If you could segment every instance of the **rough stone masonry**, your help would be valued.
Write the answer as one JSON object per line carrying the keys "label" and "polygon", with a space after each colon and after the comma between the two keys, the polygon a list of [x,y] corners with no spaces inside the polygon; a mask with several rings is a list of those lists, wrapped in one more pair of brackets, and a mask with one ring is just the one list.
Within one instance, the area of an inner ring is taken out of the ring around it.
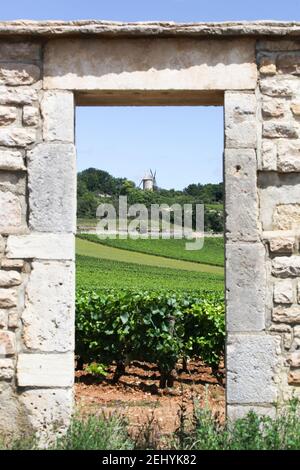
{"label": "rough stone masonry", "polygon": [[74,136],[74,105],[224,105],[225,125],[224,169],[226,198],[226,299],[227,321],[226,357],[227,377],[227,414],[232,420],[251,409],[274,416],[276,407],[295,394],[300,396],[300,127],[300,23],[246,23],[176,24],[170,23],[112,23],[95,21],[61,22],[0,22],[0,433],[8,435],[36,431],[41,439],[67,428],[73,409],[74,323],[74,243],[76,204],[76,170]]}

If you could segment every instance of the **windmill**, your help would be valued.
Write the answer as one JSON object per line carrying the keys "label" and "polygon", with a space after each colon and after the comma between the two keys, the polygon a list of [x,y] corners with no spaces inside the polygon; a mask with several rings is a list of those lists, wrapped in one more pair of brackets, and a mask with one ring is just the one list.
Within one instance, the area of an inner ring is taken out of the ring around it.
{"label": "windmill", "polygon": [[156,189],[157,188],[156,175],[156,169],[154,172],[150,169],[151,170],[147,171],[141,180],[139,187],[142,185],[142,188],[145,192],[145,190],[152,191]]}

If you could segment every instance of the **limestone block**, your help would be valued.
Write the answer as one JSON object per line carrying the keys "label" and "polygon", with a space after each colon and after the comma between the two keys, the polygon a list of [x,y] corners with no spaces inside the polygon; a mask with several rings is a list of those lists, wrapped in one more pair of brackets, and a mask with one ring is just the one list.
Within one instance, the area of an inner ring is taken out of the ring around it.
{"label": "limestone block", "polygon": [[292,353],[291,353],[288,358],[287,360],[288,364],[292,367],[300,367],[300,351],[296,351]]}
{"label": "limestone block", "polygon": [[225,148],[256,148],[257,142],[257,131],[256,108],[256,98],[254,93],[232,92],[225,92],[225,101],[224,105],[225,119]]}
{"label": "limestone block", "polygon": [[205,90],[252,89],[256,88],[257,68],[255,61],[255,40],[245,39],[229,39],[171,38],[133,38],[127,39],[123,37],[112,41],[110,38],[65,38],[46,42],[44,58],[44,89],[94,90]]}
{"label": "limestone block", "polygon": [[258,243],[227,243],[226,248],[226,289],[227,311],[227,328],[229,332],[238,331],[259,331],[265,328],[266,279],[265,266],[265,250],[262,244]]}
{"label": "limestone block", "polygon": [[6,256],[9,258],[22,258],[52,260],[74,260],[75,246],[73,234],[33,233],[32,234],[16,236],[12,235],[8,237]]}
{"label": "limestone block", "polygon": [[276,77],[268,77],[260,79],[260,89],[262,94],[267,96],[274,97],[290,97],[297,96],[300,89],[297,80],[287,79],[283,80],[283,79],[280,80]]}
{"label": "limestone block", "polygon": [[[14,364],[13,360],[8,358],[2,359],[0,357],[0,380],[9,380],[13,378],[14,374]],[[1,349],[1,344],[0,347]]]}
{"label": "limestone block", "polygon": [[257,415],[264,416],[268,416],[274,419],[276,415],[276,410],[275,406],[264,406],[242,405],[228,405],[227,408],[227,418],[231,421],[235,421],[239,419],[245,418],[250,411],[253,411]]}
{"label": "limestone block", "polygon": [[272,262],[272,274],[278,277],[284,278],[300,276],[300,256],[293,255],[288,257],[284,256],[274,258]]}
{"label": "limestone block", "polygon": [[6,381],[0,381],[0,394],[1,398],[0,403],[0,414],[1,418],[0,423],[0,434],[3,436],[7,436],[15,439],[22,436],[31,434],[32,430],[29,425],[28,418],[24,412],[24,408],[20,402],[19,396],[14,387],[12,387],[10,382]]}
{"label": "limestone block", "polygon": [[8,269],[20,269],[20,270],[24,268],[24,260],[12,259],[14,260],[5,258],[1,260],[1,268]]}
{"label": "limestone block", "polygon": [[241,404],[254,404],[265,403],[273,404],[277,398],[277,389],[274,382],[274,378],[275,370],[278,365],[279,359],[278,355],[280,351],[280,336],[274,336],[263,334],[253,334],[249,335],[245,334],[238,334],[229,336],[227,344],[227,402],[230,404],[234,403]]}
{"label": "limestone block", "polygon": [[[298,280],[297,287],[297,300],[299,304],[300,302],[300,280]],[[299,332],[300,334],[300,331]]]}
{"label": "limestone block", "polygon": [[32,262],[32,271],[26,289],[26,294],[25,309],[22,315],[24,344],[27,348],[45,352],[62,352],[74,350],[74,338],[75,334],[74,327],[75,320],[74,316],[75,306],[74,296],[75,288],[75,282],[74,267],[72,262],[68,262],[64,264],[60,262]]}
{"label": "limestone block", "polygon": [[38,89],[31,86],[13,87],[0,86],[0,105],[24,105],[31,104],[36,101],[38,101]]}
{"label": "limestone block", "polygon": [[279,72],[286,74],[296,75],[296,76],[300,75],[300,56],[299,52],[297,53],[283,53],[278,55],[277,62],[277,67]]}
{"label": "limestone block", "polygon": [[273,39],[261,40],[257,41],[257,46],[256,46],[258,50],[275,52],[282,51],[292,51],[296,50],[299,51],[300,49],[300,44],[299,40],[295,39],[285,39],[279,38],[277,39]]}
{"label": "limestone block", "polygon": [[20,320],[19,315],[17,311],[13,309],[10,309],[8,313],[8,327],[12,329],[15,329],[19,327],[20,325]]}
{"label": "limestone block", "polygon": [[263,100],[262,105],[262,116],[265,118],[278,118],[284,116],[286,110],[284,101],[283,100],[279,100],[274,98],[266,100],[267,99]]}
{"label": "limestone block", "polygon": [[7,149],[0,149],[0,170],[17,171],[23,171],[26,169],[21,152],[17,150]]}
{"label": "limestone block", "polygon": [[43,137],[45,141],[53,141],[74,142],[74,102],[73,93],[69,92],[57,91],[54,92],[50,91],[44,93],[41,105],[41,109],[43,120]]}
{"label": "limestone block", "polygon": [[17,295],[15,290],[13,289],[8,289],[0,288],[0,308],[9,308],[13,307],[17,305]]}
{"label": "limestone block", "polygon": [[0,192],[0,232],[4,233],[8,233],[12,229],[16,228],[21,227],[22,223],[22,208],[20,198],[10,192]]}
{"label": "limestone block", "polygon": [[3,254],[5,250],[5,246],[6,244],[5,240],[1,234],[0,237],[0,255],[2,255]]}
{"label": "limestone block", "polygon": [[226,201],[225,205],[226,221],[226,238],[231,240],[250,241],[258,241],[258,207],[257,194],[256,173],[257,169],[256,154],[255,150],[249,149],[226,149],[224,162],[226,178],[225,182],[226,186]]}
{"label": "limestone block", "polygon": [[291,370],[289,374],[288,381],[289,385],[300,385],[300,367],[299,369]]}
{"label": "limestone block", "polygon": [[293,305],[289,307],[279,306],[278,306],[273,309],[272,317],[274,322],[278,322],[290,324],[299,324],[300,322],[300,306],[298,305]]}
{"label": "limestone block", "polygon": [[291,122],[273,121],[268,121],[263,123],[263,130],[262,135],[266,138],[271,138],[271,139],[284,137],[287,138],[299,138],[299,130],[295,124]]}
{"label": "limestone block", "polygon": [[44,232],[76,232],[76,162],[75,149],[72,144],[60,143],[44,143],[36,145],[27,155],[28,173],[29,203],[29,219],[30,227],[34,230]]}
{"label": "limestone block", "polygon": [[293,102],[290,107],[292,112],[293,113],[295,117],[299,117],[300,115],[300,103],[298,100],[297,102]]}
{"label": "limestone block", "polygon": [[287,333],[283,334],[283,346],[285,350],[290,350],[293,342],[293,338],[292,333]]}
{"label": "limestone block", "polygon": [[17,271],[6,271],[0,270],[0,287],[10,287],[20,285],[22,281],[20,273]]}
{"label": "limestone block", "polygon": [[1,41],[0,54],[0,61],[12,61],[16,60],[21,61],[30,61],[39,60],[41,55],[41,44],[34,42],[21,42],[9,41],[7,42]]}
{"label": "limestone block", "polygon": [[31,106],[24,106],[23,109],[23,124],[26,126],[37,126],[39,123],[40,117],[38,108]]}
{"label": "limestone block", "polygon": [[40,75],[40,70],[38,66],[32,64],[18,63],[0,63],[0,85],[9,85],[13,86],[22,85],[29,85],[35,83],[39,79]]}
{"label": "limestone block", "polygon": [[292,304],[294,300],[294,291],[293,284],[291,279],[286,279],[282,280],[279,280],[275,282],[274,287],[274,300],[276,303],[285,304]]}
{"label": "limestone block", "polygon": [[271,76],[276,74],[276,64],[274,58],[274,56],[262,56],[259,61],[259,71],[261,75],[269,75]]}
{"label": "limestone block", "polygon": [[58,437],[68,428],[73,410],[73,392],[71,388],[66,390],[58,389],[36,389],[24,391],[20,396],[20,400],[26,410],[26,413],[33,429],[38,432],[40,442],[40,445],[46,444],[49,437],[53,439],[53,430],[55,430],[55,436]]}
{"label": "limestone block", "polygon": [[300,204],[280,204],[276,206],[273,215],[273,225],[274,229],[279,230],[300,230]]}
{"label": "limestone block", "polygon": [[296,245],[295,243],[295,239],[294,237],[290,237],[282,236],[284,237],[279,237],[271,238],[269,242],[270,246],[270,250],[272,253],[285,254],[283,253],[289,254],[293,253],[294,250]]}
{"label": "limestone block", "polygon": [[9,125],[14,122],[17,118],[17,108],[9,106],[5,106],[1,105],[0,108],[0,126],[5,126]]}
{"label": "limestone block", "polygon": [[16,128],[8,127],[10,128],[0,128],[0,145],[11,147],[25,147],[30,144],[34,143],[36,139],[36,132],[34,129]]}
{"label": "limestone block", "polygon": [[277,147],[278,155],[278,170],[282,172],[300,172],[300,140],[280,140]]}
{"label": "limestone block", "polygon": [[294,326],[293,330],[294,336],[295,338],[299,338],[300,340],[300,325],[298,326]]}
{"label": "limestone block", "polygon": [[[273,216],[277,206],[282,205],[299,204],[300,185],[298,173],[290,173],[260,172],[258,175],[258,184],[260,205],[260,220],[262,224],[262,229],[265,231],[273,231],[275,228],[273,224]],[[286,225],[282,220],[282,227]]]}
{"label": "limestone block", "polygon": [[276,171],[277,167],[277,150],[276,146],[273,141],[265,140],[263,140],[262,145],[262,168],[260,169],[267,171]]}
{"label": "limestone block", "polygon": [[0,356],[2,355],[6,356],[15,354],[16,349],[15,342],[15,334],[9,331],[1,330],[0,331]]}
{"label": "limestone block", "polygon": [[8,324],[8,313],[7,309],[0,309],[0,328],[6,328]]}
{"label": "limestone block", "polygon": [[17,379],[19,387],[45,387],[49,388],[64,387],[70,387],[73,385],[74,377],[74,356],[72,353],[56,354],[35,354],[19,354],[17,365]]}

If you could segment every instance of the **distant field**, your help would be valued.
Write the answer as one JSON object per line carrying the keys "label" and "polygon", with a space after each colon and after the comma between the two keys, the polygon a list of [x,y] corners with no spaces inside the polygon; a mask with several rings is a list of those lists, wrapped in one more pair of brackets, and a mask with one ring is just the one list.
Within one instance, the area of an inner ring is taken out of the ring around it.
{"label": "distant field", "polygon": [[[78,236],[78,238],[88,240],[102,245],[103,246],[111,247],[134,252],[143,253],[151,255],[196,263],[222,267],[224,266],[224,244],[223,237],[218,238],[212,237],[205,237],[203,249],[190,251],[185,249],[186,240],[180,239],[176,240],[172,239],[135,239],[110,239],[100,240],[96,235],[88,234],[89,235],[83,234]],[[127,258],[120,261],[131,261]],[[179,267],[177,266],[172,266],[168,265],[168,267]]]}
{"label": "distant field", "polygon": [[128,263],[97,258],[98,257],[76,255],[76,282],[78,287],[86,289],[116,288],[145,289],[169,289],[189,291],[198,290],[222,291],[224,284],[223,275],[219,274],[214,274],[184,270],[179,270],[154,266],[141,265],[133,263]]}

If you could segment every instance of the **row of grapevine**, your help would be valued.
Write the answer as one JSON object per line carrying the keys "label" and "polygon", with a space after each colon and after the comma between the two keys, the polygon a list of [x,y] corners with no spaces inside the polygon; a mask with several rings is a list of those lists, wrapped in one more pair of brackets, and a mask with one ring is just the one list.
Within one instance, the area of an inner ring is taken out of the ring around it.
{"label": "row of grapevine", "polygon": [[172,384],[172,372],[179,358],[198,357],[214,368],[218,366],[224,347],[225,325],[223,296],[217,293],[185,293],[165,291],[160,292],[150,291],[112,290],[98,291],[90,291],[78,290],[76,297],[76,353],[84,363],[98,362],[108,364],[117,361],[119,374],[123,373],[126,362],[133,360],[147,361],[157,364],[161,373],[161,387]]}

